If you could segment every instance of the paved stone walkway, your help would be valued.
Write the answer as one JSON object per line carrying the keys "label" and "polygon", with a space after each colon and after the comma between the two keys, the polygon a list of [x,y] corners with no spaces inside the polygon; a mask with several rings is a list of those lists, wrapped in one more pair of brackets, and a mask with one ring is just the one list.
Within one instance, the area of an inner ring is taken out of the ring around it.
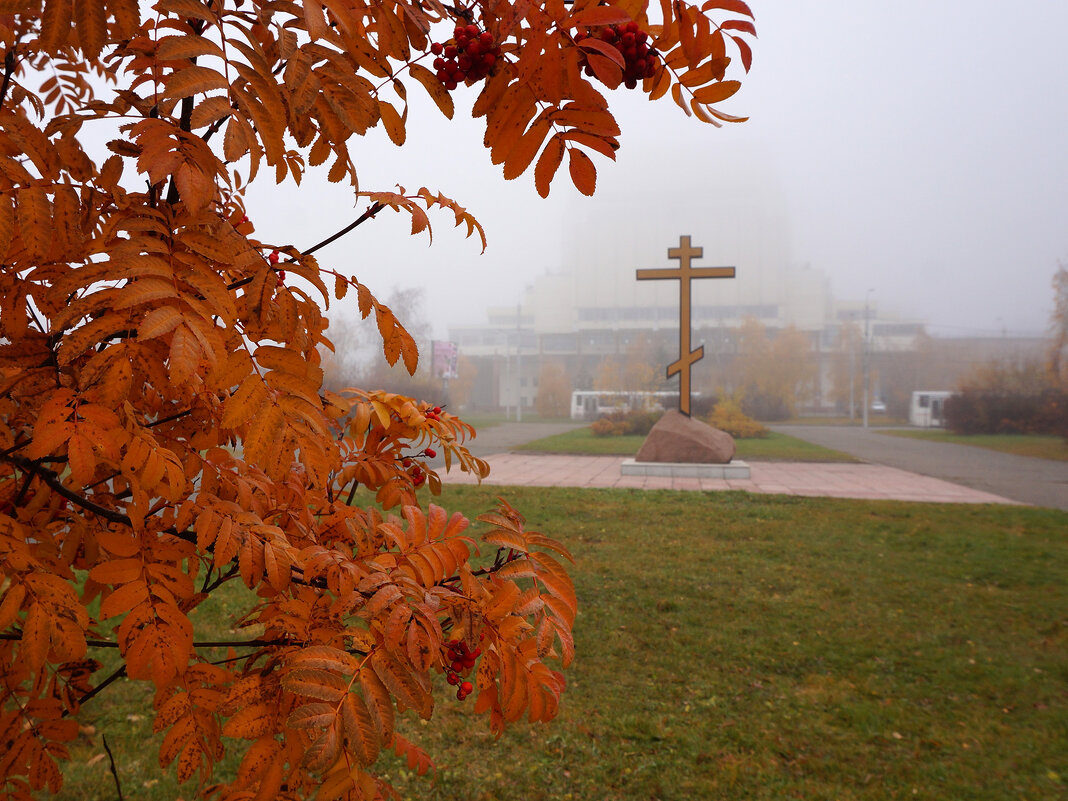
{"label": "paved stone walkway", "polygon": [[[502,485],[698,490],[743,490],[756,493],[807,496],[951,503],[984,503],[1017,504],[1013,500],[982,491],[883,465],[869,464],[772,462],[750,462],[751,476],[749,480],[623,476],[619,468],[625,457],[605,456],[584,456],[514,453],[499,453],[486,457],[491,466],[491,473],[484,483]],[[439,468],[444,484],[474,484],[473,476],[455,471],[446,474]]]}

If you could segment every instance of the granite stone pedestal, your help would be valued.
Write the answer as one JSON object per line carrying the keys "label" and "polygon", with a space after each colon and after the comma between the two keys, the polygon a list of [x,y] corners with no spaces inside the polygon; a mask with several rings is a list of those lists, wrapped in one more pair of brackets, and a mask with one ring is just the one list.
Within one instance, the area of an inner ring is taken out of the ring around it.
{"label": "granite stone pedestal", "polygon": [[624,461],[620,468],[623,475],[655,476],[684,478],[693,477],[732,479],[749,479],[750,473],[748,464],[733,459],[736,450],[734,440],[729,434],[674,410],[665,413],[652,429],[635,458]]}

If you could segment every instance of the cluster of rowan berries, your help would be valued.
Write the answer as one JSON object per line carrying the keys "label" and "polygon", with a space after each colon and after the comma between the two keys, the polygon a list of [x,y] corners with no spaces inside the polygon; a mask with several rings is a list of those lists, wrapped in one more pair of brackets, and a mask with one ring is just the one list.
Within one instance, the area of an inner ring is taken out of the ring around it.
{"label": "cluster of rowan berries", "polygon": [[[279,264],[280,255],[278,249],[273,249],[268,256],[268,263],[273,266]],[[277,275],[279,282],[283,282],[285,280],[286,274],[284,270],[278,270]]]}
{"label": "cluster of rowan berries", "polygon": [[420,488],[426,480],[426,476],[423,470],[419,464],[413,464],[410,458],[406,458],[402,460],[402,466],[408,473],[412,480],[415,487]]}
{"label": "cluster of rowan berries", "polygon": [[[632,21],[625,24],[619,24],[612,26],[605,26],[596,31],[576,33],[576,42],[588,38],[597,38],[617,48],[624,59],[623,79],[626,87],[632,89],[637,87],[639,81],[654,76],[658,65],[658,52],[648,44],[648,33],[640,28],[636,22]],[[585,63],[585,71],[588,76],[594,76],[592,68]]]}
{"label": "cluster of rowan berries", "polygon": [[440,406],[436,406],[431,409],[425,412],[425,418],[428,420],[440,421],[440,414],[442,413],[442,409]]}
{"label": "cluster of rowan berries", "polygon": [[454,39],[448,43],[435,42],[431,46],[431,52],[436,56],[433,65],[437,77],[450,92],[462,82],[468,81],[473,82],[484,78],[490,73],[501,54],[501,47],[495,44],[492,33],[479,30],[476,25],[457,25],[454,31]]}
{"label": "cluster of rowan berries", "polygon": [[481,654],[481,647],[476,647],[473,651],[469,651],[464,641],[452,640],[447,643],[449,666],[446,677],[447,683],[457,687],[456,698],[462,702],[473,690],[473,684],[469,681],[461,681],[462,675],[470,670],[475,666],[477,659]]}

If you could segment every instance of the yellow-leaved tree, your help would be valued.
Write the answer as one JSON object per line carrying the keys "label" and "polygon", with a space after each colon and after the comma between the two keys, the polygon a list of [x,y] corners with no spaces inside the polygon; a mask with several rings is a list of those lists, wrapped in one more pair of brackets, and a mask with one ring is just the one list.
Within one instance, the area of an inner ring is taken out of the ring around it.
{"label": "yellow-leaved tree", "polygon": [[[388,208],[408,213],[415,233],[429,229],[428,212],[445,212],[481,238],[478,222],[437,190],[371,191],[359,185],[349,143],[367,134],[404,145],[410,91],[426,92],[445,116],[453,115],[452,92],[473,92],[491,159],[512,179],[530,170],[542,196],[566,159],[570,180],[586,195],[595,191],[594,157],[613,159],[619,133],[604,90],[625,87],[674,101],[707,123],[736,119],[714,108],[739,88],[724,75],[733,53],[749,68],[750,9],[738,0],[600,3],[596,0],[478,0],[461,5],[411,0],[0,0],[0,771],[0,799],[22,799],[57,789],[80,712],[119,679],[145,683],[153,730],[164,734],[158,762],[196,785],[188,793],[222,799],[377,798],[392,793],[374,766],[388,748],[424,771],[429,758],[394,728],[398,713],[428,717],[447,682],[499,731],[511,720],[548,721],[557,711],[565,679],[552,665],[572,660],[576,599],[558,542],[525,528],[523,516],[506,504],[480,517],[479,533],[416,490],[440,494],[441,478],[424,460],[440,451],[447,467],[486,476],[488,467],[465,447],[473,430],[454,416],[418,400],[371,389],[326,392],[320,362],[329,301],[355,292],[362,316],[375,318],[387,361],[416,369],[416,345],[392,312],[360,280],[315,259],[323,243],[300,249],[257,236],[242,203],[256,181],[299,182],[305,171],[321,167],[333,182],[348,181],[365,210],[328,243]],[[220,643],[199,637],[196,610],[223,587],[245,587],[245,620],[257,635]],[[226,751],[239,754],[237,774],[220,781],[212,769]],[[96,149],[84,129],[110,125],[115,138]],[[374,493],[375,503],[355,504],[358,487]]]}

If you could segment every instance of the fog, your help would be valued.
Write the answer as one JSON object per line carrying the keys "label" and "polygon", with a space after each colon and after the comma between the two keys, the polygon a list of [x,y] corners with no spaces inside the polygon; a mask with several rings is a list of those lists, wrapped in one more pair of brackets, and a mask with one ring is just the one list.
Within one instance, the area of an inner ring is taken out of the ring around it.
{"label": "fog", "polygon": [[[598,194],[585,199],[568,185],[565,164],[546,201],[537,196],[531,174],[507,183],[482,146],[482,123],[468,117],[475,90],[457,90],[457,118],[447,123],[429,102],[414,102],[410,111],[408,144],[398,149],[376,131],[354,146],[363,190],[426,186],[461,201],[486,227],[489,245],[484,255],[476,239],[465,239],[446,212],[433,214],[434,242],[408,235],[408,221],[397,214],[382,215],[320,253],[322,260],[356,275],[384,300],[394,286],[423,286],[435,336],[445,337],[448,325],[481,323],[487,306],[515,304],[535,277],[564,269],[633,271],[639,267],[669,266],[665,251],[687,233],[704,249],[703,265],[735,263],[740,277],[780,260],[785,268],[808,265],[828,275],[835,298],[863,301],[925,323],[935,335],[1040,334],[1045,330],[1052,302],[1050,281],[1059,260],[1068,260],[1068,103],[1068,75],[1061,42],[1068,27],[1068,4],[1035,0],[1012,4],[970,0],[876,4],[806,0],[753,3],[758,31],[753,69],[724,110],[751,120],[717,129],[687,117],[667,98],[651,104],[638,93],[617,90],[609,97],[623,130],[617,163],[594,156],[599,169]],[[350,222],[367,203],[353,204],[350,190],[310,178],[299,189],[270,190],[267,179],[250,193],[248,206],[261,238],[307,247]],[[356,313],[346,301],[342,314]]]}

